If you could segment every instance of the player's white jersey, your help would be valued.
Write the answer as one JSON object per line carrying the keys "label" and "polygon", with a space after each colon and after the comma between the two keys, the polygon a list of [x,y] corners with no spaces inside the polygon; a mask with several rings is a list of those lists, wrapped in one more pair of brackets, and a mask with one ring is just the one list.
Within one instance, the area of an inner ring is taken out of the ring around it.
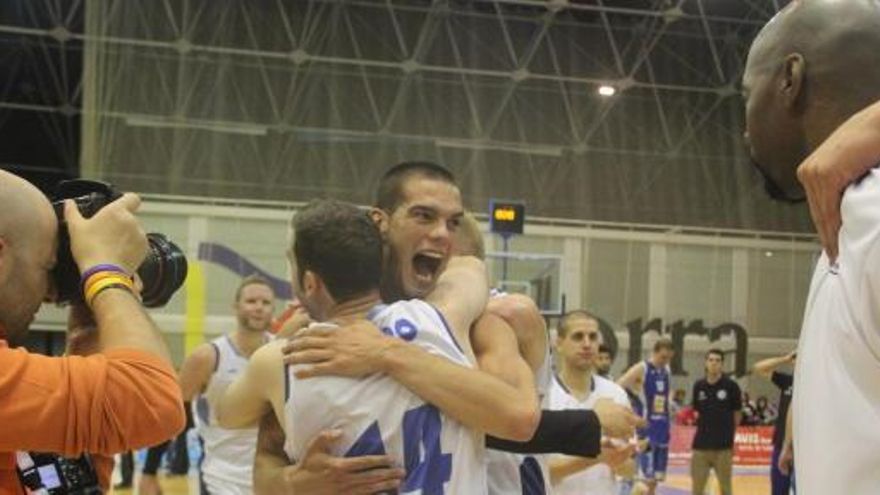
{"label": "player's white jersey", "polygon": [[839,238],[839,254],[836,263],[831,263],[826,254],[822,255],[815,268],[806,305],[799,341],[792,402],[797,493],[809,495],[841,494],[854,495],[872,495],[880,493],[880,385],[877,380],[880,375],[880,168],[875,168],[858,182],[848,187],[843,196],[841,207],[842,226]]}
{"label": "player's white jersey", "polygon": [[[386,375],[377,374],[361,379],[330,376],[299,380],[293,374],[295,367],[287,372],[287,392],[283,425],[286,435],[285,449],[292,462],[302,458],[309,442],[323,430],[338,429],[343,433],[332,454],[339,456],[388,455],[407,472],[399,490],[403,494],[485,494],[487,489],[486,484],[484,435],[476,433],[441,412]],[[431,353],[468,367],[474,367],[459,346],[443,317],[432,305],[420,300],[410,300],[375,307],[367,317],[385,333],[419,346]]]}
{"label": "player's white jersey", "polygon": [[[600,376],[593,374],[590,394],[584,401],[578,400],[566,387],[558,377],[554,378],[550,391],[550,406],[552,410],[577,409],[592,409],[599,399],[608,398],[621,405],[629,407],[629,400],[624,390],[617,384]],[[616,495],[618,491],[614,473],[607,464],[598,464],[578,473],[567,477],[553,487],[552,493],[562,495]]]}
{"label": "player's white jersey", "polygon": [[[504,452],[490,449],[486,452],[489,495],[542,495],[549,492],[550,481],[546,455],[527,455]],[[535,374],[536,386],[542,408],[549,405],[549,391],[553,378],[552,361],[550,353],[550,343],[548,338],[545,348],[544,362]],[[497,297],[503,296],[504,292],[491,295]]]}
{"label": "player's white jersey", "polygon": [[227,429],[217,426],[212,398],[225,390],[248,365],[248,357],[242,356],[227,334],[210,342],[216,351],[217,358],[216,369],[211,377],[204,393],[197,396],[193,403],[194,420],[197,431],[204,444],[204,455],[201,467],[202,478],[211,494],[243,495],[252,493],[252,467],[256,448],[257,432],[256,428],[240,429]]}

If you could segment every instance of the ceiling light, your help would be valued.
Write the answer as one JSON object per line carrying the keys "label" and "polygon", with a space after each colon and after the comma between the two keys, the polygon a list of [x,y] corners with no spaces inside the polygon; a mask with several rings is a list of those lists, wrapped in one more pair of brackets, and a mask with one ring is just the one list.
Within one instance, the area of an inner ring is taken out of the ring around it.
{"label": "ceiling light", "polygon": [[608,85],[601,85],[598,89],[598,93],[602,96],[608,97],[612,96],[616,93],[616,89],[612,86]]}

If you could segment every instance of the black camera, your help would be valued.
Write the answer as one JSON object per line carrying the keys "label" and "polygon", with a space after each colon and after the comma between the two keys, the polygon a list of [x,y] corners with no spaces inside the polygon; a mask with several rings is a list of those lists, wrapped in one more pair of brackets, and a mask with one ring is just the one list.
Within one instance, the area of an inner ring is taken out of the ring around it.
{"label": "black camera", "polygon": [[[107,183],[81,179],[60,182],[53,200],[53,207],[59,222],[57,261],[53,274],[58,296],[57,303],[82,302],[84,298],[82,291],[80,273],[70,250],[70,240],[63,212],[64,200],[70,199],[74,201],[83,217],[89,218],[122,195]],[[144,285],[141,294],[144,307],[160,307],[166,304],[183,283],[187,273],[187,261],[181,249],[162,234],[156,233],[147,233],[148,247],[147,257],[136,271]]]}
{"label": "black camera", "polygon": [[54,454],[20,452],[16,454],[19,480],[28,493],[43,493],[49,495],[99,495],[103,493],[99,485],[98,477],[91,459],[86,455],[76,458],[67,458]]}

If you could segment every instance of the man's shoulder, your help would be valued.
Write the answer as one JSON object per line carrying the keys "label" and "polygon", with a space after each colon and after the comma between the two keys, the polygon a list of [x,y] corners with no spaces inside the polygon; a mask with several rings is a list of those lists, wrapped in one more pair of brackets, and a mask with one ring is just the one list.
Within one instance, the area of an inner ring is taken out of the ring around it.
{"label": "man's shoulder", "polygon": [[433,323],[438,321],[447,327],[446,318],[440,310],[432,304],[420,299],[409,299],[407,300],[402,300],[386,305],[382,305],[368,315],[368,319],[378,326],[397,324],[406,324],[400,322],[404,320],[416,325],[420,322],[429,321]]}
{"label": "man's shoulder", "polygon": [[552,377],[550,387],[550,391],[551,397],[557,397],[565,395],[566,396],[570,396],[571,394],[568,388],[562,381],[559,376],[554,373]]}
{"label": "man's shoulder", "polygon": [[593,377],[594,378],[597,390],[612,390],[616,391],[618,388],[622,393],[623,389],[613,381],[609,379],[599,375],[594,374]]}
{"label": "man's shoulder", "polygon": [[733,388],[740,388],[738,383],[733,375],[726,375],[726,374],[722,376],[722,380],[724,384],[728,387]]}
{"label": "man's shoulder", "polygon": [[194,362],[212,362],[219,358],[220,348],[227,336],[221,336],[198,345],[193,350],[186,358],[187,361]]}
{"label": "man's shoulder", "polygon": [[[0,347],[0,368],[2,368],[2,372],[6,377],[13,378],[21,371],[25,370],[37,372],[44,370],[48,371],[47,365],[50,363],[57,363],[59,367],[68,366],[68,364],[61,364],[65,361],[80,361],[88,358],[81,356],[48,356],[41,354],[31,352],[24,348],[20,347],[13,348],[7,347]],[[0,376],[0,385],[3,385],[4,378]],[[96,359],[102,359],[100,358],[91,358],[92,363]]]}
{"label": "man's shoulder", "polygon": [[375,307],[371,313],[375,310],[375,316],[379,317],[405,313],[413,313],[430,312],[435,311],[433,305],[421,299],[414,298],[410,299],[399,300],[389,304],[383,304]]}
{"label": "man's shoulder", "polygon": [[629,404],[629,399],[625,389],[613,381],[600,376],[594,376],[596,383],[596,390],[601,395],[612,399],[619,403],[627,405]]}
{"label": "man's shoulder", "polygon": [[773,371],[771,375],[771,380],[777,387],[782,388],[787,388],[793,384],[793,374],[777,371]]}

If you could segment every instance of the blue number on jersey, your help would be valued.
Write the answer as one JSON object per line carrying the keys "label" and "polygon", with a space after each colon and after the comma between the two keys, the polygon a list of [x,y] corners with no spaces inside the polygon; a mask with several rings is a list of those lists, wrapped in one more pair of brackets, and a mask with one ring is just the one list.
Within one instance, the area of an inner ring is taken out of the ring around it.
{"label": "blue number on jersey", "polygon": [[[403,441],[406,476],[400,491],[407,492],[419,490],[425,495],[443,495],[443,484],[451,479],[452,455],[442,453],[440,442],[442,425],[439,412],[433,405],[425,404],[405,412],[403,420]],[[378,423],[374,422],[361,435],[346,453],[346,457],[370,455],[382,455],[386,453]]]}
{"label": "blue number on jersey", "polygon": [[389,327],[384,327],[380,330],[388,336],[397,337],[409,342],[415,339],[418,333],[418,328],[413,323],[406,319],[403,318],[396,321],[393,329]]}
{"label": "blue number on jersey", "polygon": [[374,421],[354,443],[346,453],[344,457],[355,457],[371,455],[385,455],[386,453],[378,423]]}
{"label": "blue number on jersey", "polygon": [[403,434],[405,467],[407,474],[403,486],[403,491],[421,489],[424,495],[443,495],[443,486],[451,477],[452,455],[442,453],[440,444],[441,422],[439,411],[432,405],[426,404],[406,412],[403,419]]}
{"label": "blue number on jersey", "polygon": [[525,458],[520,467],[520,472],[522,491],[522,495],[546,495],[546,490],[542,471],[540,465],[534,457],[529,456]]}

